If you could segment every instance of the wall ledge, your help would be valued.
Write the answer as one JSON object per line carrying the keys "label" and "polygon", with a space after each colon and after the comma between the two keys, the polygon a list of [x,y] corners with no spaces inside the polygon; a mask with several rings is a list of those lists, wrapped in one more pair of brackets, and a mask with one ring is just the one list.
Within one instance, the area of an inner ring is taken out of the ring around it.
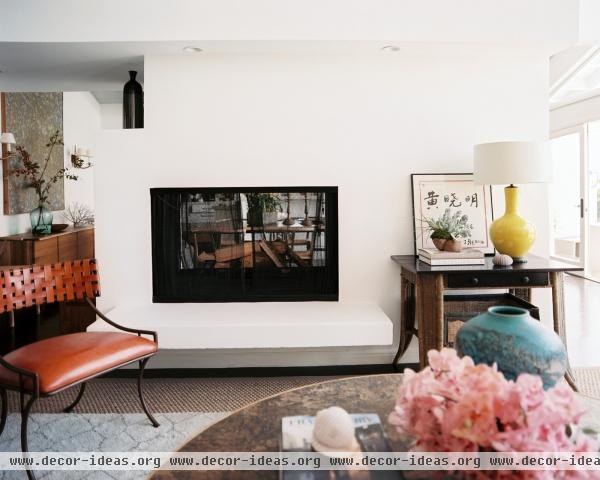
{"label": "wall ledge", "polygon": [[[153,304],[117,307],[107,313],[108,318],[122,325],[158,331],[160,349],[247,349],[376,346],[392,345],[394,325],[377,304],[328,302],[295,302],[283,303],[264,303],[202,303]],[[89,326],[87,331],[109,331],[114,330],[101,319]]]}

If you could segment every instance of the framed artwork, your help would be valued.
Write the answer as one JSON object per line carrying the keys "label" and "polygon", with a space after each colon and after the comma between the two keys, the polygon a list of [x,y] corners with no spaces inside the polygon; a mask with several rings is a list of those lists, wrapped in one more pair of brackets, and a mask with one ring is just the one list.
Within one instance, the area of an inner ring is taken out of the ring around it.
{"label": "framed artwork", "polygon": [[493,210],[491,186],[475,185],[472,173],[463,174],[411,174],[415,241],[415,255],[420,248],[435,248],[426,227],[426,219],[433,219],[441,217],[448,209],[452,215],[458,212],[463,216],[467,215],[467,222],[471,236],[463,239],[465,248],[476,248],[487,254],[494,254],[494,248],[489,235],[489,227],[493,220]]}
{"label": "framed artwork", "polygon": [[[31,155],[32,160],[42,163],[48,152],[47,144],[52,134],[57,131],[63,132],[63,94],[59,92],[11,92],[0,94],[1,127],[3,132],[9,132],[13,133],[18,144],[23,146]],[[17,155],[3,160],[3,195],[4,215],[11,215],[28,213],[39,205],[38,199],[33,188],[27,188],[25,179],[11,174],[13,170],[21,166],[21,162]],[[49,192],[48,207],[53,211],[64,210],[64,180],[60,179]],[[56,171],[64,166],[64,146],[56,146],[52,152],[47,171],[44,178],[50,178]],[[5,145],[3,145],[3,158],[6,154]]]}

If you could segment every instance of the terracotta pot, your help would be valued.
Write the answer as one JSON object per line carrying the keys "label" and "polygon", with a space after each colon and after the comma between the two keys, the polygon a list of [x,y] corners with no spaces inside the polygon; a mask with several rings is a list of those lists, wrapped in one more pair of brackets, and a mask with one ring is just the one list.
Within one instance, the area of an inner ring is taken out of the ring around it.
{"label": "terracotta pot", "polygon": [[461,239],[450,239],[452,240],[447,240],[444,245],[444,251],[453,252],[461,252],[463,247],[463,240]]}
{"label": "terracotta pot", "polygon": [[446,239],[438,238],[431,238],[432,241],[434,245],[438,250],[443,251],[444,251],[444,247],[447,241]]}

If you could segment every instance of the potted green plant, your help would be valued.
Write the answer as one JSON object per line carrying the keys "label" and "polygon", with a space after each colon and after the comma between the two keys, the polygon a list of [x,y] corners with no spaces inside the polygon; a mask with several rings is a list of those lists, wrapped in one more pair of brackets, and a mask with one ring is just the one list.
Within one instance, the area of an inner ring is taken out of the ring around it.
{"label": "potted green plant", "polygon": [[274,193],[247,193],[246,196],[248,203],[248,208],[247,221],[249,226],[259,227],[264,225],[277,223],[277,213],[282,211],[281,201],[278,195]]}
{"label": "potted green plant", "polygon": [[443,251],[461,252],[464,238],[470,238],[473,227],[469,222],[469,217],[458,210],[453,213],[448,207],[441,216],[437,218],[424,218],[425,228],[430,233],[430,237],[438,250]]}
{"label": "potted green plant", "polygon": [[72,180],[78,180],[77,176],[71,173],[65,168],[59,168],[53,175],[45,177],[51,157],[53,151],[55,147],[64,145],[60,131],[56,131],[50,138],[47,146],[48,152],[44,160],[41,165],[39,163],[32,160],[30,155],[24,147],[20,145],[16,147],[17,153],[20,158],[22,164],[21,168],[14,169],[11,173],[18,177],[24,176],[26,183],[26,187],[34,189],[38,197],[38,206],[30,212],[30,217],[33,234],[51,234],[53,215],[47,204],[48,199],[51,188],[62,178],[66,178]]}

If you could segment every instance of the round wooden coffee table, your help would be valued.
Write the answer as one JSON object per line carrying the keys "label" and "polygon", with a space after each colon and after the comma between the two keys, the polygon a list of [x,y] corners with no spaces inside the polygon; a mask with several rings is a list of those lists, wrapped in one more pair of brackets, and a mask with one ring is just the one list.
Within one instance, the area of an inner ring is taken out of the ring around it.
{"label": "round wooden coffee table", "polygon": [[[394,428],[387,423],[387,417],[393,409],[397,390],[402,378],[402,374],[383,374],[337,379],[294,389],[254,403],[237,411],[203,431],[181,448],[181,452],[197,452],[226,451],[249,452],[280,451],[281,425],[281,418],[286,416],[301,415],[315,415],[319,410],[334,405],[338,405],[350,413],[378,413],[392,449],[400,451],[404,449]],[[238,479],[275,480],[279,478],[279,471],[215,471],[205,472],[183,471],[169,471],[155,473],[152,480],[193,479]]]}
{"label": "round wooden coffee table", "polygon": [[[401,440],[394,427],[388,424],[387,417],[394,407],[397,389],[402,379],[402,374],[383,374],[337,379],[294,389],[254,403],[235,412],[200,433],[181,448],[180,452],[280,452],[281,424],[282,417],[297,415],[315,415],[319,410],[334,405],[340,406],[350,413],[378,413],[392,450],[397,451],[405,451],[407,447]],[[279,471],[166,471],[154,473],[151,480],[170,480],[201,479],[222,480],[227,479],[260,480],[279,479]],[[590,411],[584,423],[600,432],[600,401],[589,397],[580,397]]]}

